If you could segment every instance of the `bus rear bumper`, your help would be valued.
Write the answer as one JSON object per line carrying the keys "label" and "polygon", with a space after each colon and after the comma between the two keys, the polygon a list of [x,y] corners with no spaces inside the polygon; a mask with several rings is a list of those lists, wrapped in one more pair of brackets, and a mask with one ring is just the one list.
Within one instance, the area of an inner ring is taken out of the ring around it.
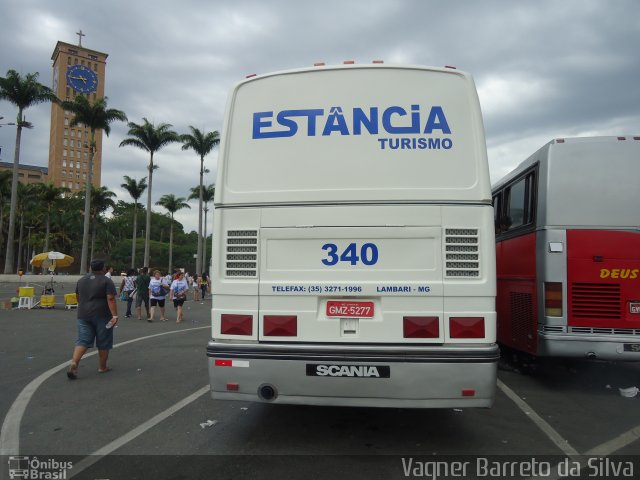
{"label": "bus rear bumper", "polygon": [[207,348],[211,392],[214,399],[252,401],[270,403],[339,406],[415,408],[490,407],[494,402],[499,352],[497,345],[413,346],[391,346],[325,345],[321,346],[286,344],[230,344],[211,341]]}
{"label": "bus rear bumper", "polygon": [[640,361],[640,338],[632,336],[617,336],[613,339],[611,335],[581,334],[564,333],[560,334],[552,334],[539,332],[538,351],[538,356],[566,357],[596,359],[615,361]]}

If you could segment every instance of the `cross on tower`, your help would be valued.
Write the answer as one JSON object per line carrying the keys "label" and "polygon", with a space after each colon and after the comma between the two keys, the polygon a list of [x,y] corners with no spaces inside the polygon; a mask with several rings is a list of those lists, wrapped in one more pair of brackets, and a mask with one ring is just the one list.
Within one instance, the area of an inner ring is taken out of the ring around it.
{"label": "cross on tower", "polygon": [[81,48],[82,44],[81,43],[83,35],[84,36],[86,36],[82,31],[81,29],[79,32],[75,32],[77,33],[75,34],[79,36],[79,41],[78,46],[80,46]]}

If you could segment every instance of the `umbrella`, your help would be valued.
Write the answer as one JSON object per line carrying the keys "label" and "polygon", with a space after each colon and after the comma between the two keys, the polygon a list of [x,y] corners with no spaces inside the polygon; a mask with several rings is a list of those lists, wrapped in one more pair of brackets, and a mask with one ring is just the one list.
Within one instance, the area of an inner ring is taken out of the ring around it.
{"label": "umbrella", "polygon": [[47,268],[51,271],[57,267],[66,267],[70,265],[74,262],[74,258],[68,255],[59,252],[53,251],[45,252],[34,256],[30,262],[34,267],[38,267]]}

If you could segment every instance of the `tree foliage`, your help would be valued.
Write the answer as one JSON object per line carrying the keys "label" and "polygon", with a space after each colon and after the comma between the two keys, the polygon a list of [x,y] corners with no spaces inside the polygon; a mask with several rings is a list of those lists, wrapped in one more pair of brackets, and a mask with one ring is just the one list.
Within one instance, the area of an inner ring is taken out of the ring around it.
{"label": "tree foliage", "polygon": [[131,122],[128,123],[129,130],[128,133],[129,137],[124,139],[119,146],[132,146],[143,150],[149,153],[148,176],[147,205],[145,237],[144,262],[145,266],[149,266],[150,254],[150,243],[151,239],[150,235],[151,227],[151,204],[154,166],[154,154],[169,144],[181,141],[180,137],[175,131],[171,130],[172,125],[166,123],[162,123],[156,126],[143,117],[143,124],[138,124]]}
{"label": "tree foliage", "polygon": [[14,157],[12,173],[12,182],[9,219],[8,225],[4,273],[13,273],[14,255],[15,223],[17,213],[18,189],[18,176],[22,128],[33,128],[32,124],[25,119],[24,112],[27,108],[46,102],[59,102],[52,90],[38,82],[39,72],[26,74],[24,77],[14,70],[9,70],[6,77],[0,77],[0,100],[6,100],[18,108],[16,120],[16,135]]}
{"label": "tree foliage", "polygon": [[[29,270],[29,261],[33,252],[38,253],[45,251],[47,216],[50,224],[48,251],[60,251],[79,259],[82,247],[84,192],[58,198],[51,208],[41,200],[40,186],[19,184],[19,190],[16,224],[16,258],[12,268],[17,269],[19,257],[22,271]],[[134,203],[118,200],[114,202],[113,193],[102,187],[94,190],[91,217],[92,226],[91,231],[94,256],[100,256],[113,266],[118,274],[131,268],[132,230],[134,219]],[[170,250],[172,257],[172,267],[183,268],[193,273],[196,271],[197,231],[185,232],[183,224],[165,214],[152,212],[152,223],[149,266],[167,272]],[[71,273],[79,273],[79,264],[77,260],[73,265],[59,271]],[[141,260],[144,246],[142,242],[136,244],[136,257]],[[96,194],[105,197],[106,209],[101,200],[96,200]],[[5,233],[8,219],[6,214],[3,223]],[[144,207],[139,206],[139,212],[145,213]],[[143,266],[141,262],[136,262],[135,267]],[[173,228],[173,247],[170,245]],[[35,273],[41,272],[37,268]]]}
{"label": "tree foliage", "polygon": [[203,189],[204,165],[204,158],[220,143],[220,136],[218,131],[204,132],[192,126],[189,126],[191,133],[180,136],[183,143],[182,150],[193,150],[200,158],[200,165],[198,194],[196,198],[199,200],[198,211],[198,246],[196,267],[197,272],[201,272],[204,263],[203,252]]}
{"label": "tree foliage", "polygon": [[126,114],[121,110],[107,108],[107,97],[100,98],[92,103],[84,95],[77,95],[73,101],[64,101],[60,104],[65,110],[70,111],[73,115],[69,126],[73,127],[82,124],[90,130],[90,151],[86,182],[83,232],[83,237],[80,266],[80,272],[87,272],[87,257],[89,245],[89,239],[90,219],[87,213],[91,211],[91,196],[93,164],[96,148],[96,131],[101,130],[108,136],[110,132],[110,124],[116,121],[127,121]]}

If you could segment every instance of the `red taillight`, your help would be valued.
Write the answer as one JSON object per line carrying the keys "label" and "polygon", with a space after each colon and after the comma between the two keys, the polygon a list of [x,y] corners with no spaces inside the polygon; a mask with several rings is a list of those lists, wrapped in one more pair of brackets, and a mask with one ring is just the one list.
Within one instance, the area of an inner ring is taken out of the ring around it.
{"label": "red taillight", "polygon": [[264,315],[264,336],[297,336],[297,316]]}
{"label": "red taillight", "polygon": [[450,317],[449,328],[450,326],[450,338],[485,338],[485,324],[484,317]]}
{"label": "red taillight", "polygon": [[404,338],[439,338],[439,317],[419,316],[405,316],[403,319],[403,334]]}
{"label": "red taillight", "polygon": [[227,383],[226,386],[227,391],[239,391],[239,384],[237,383]]}
{"label": "red taillight", "polygon": [[355,64],[355,60],[346,60],[342,62],[344,63],[342,64],[349,65]]}
{"label": "red taillight", "polygon": [[470,397],[475,396],[475,389],[463,389],[461,392],[462,396],[465,397]]}
{"label": "red taillight", "polygon": [[221,334],[234,335],[245,335],[250,336],[252,335],[253,319],[252,315],[226,314],[221,314]]}
{"label": "red taillight", "polygon": [[215,366],[220,367],[231,367],[232,365],[232,360],[228,359],[215,359],[214,364]]}
{"label": "red taillight", "polygon": [[545,316],[558,317],[563,317],[563,302],[562,283],[558,282],[545,282],[544,285],[545,312]]}

